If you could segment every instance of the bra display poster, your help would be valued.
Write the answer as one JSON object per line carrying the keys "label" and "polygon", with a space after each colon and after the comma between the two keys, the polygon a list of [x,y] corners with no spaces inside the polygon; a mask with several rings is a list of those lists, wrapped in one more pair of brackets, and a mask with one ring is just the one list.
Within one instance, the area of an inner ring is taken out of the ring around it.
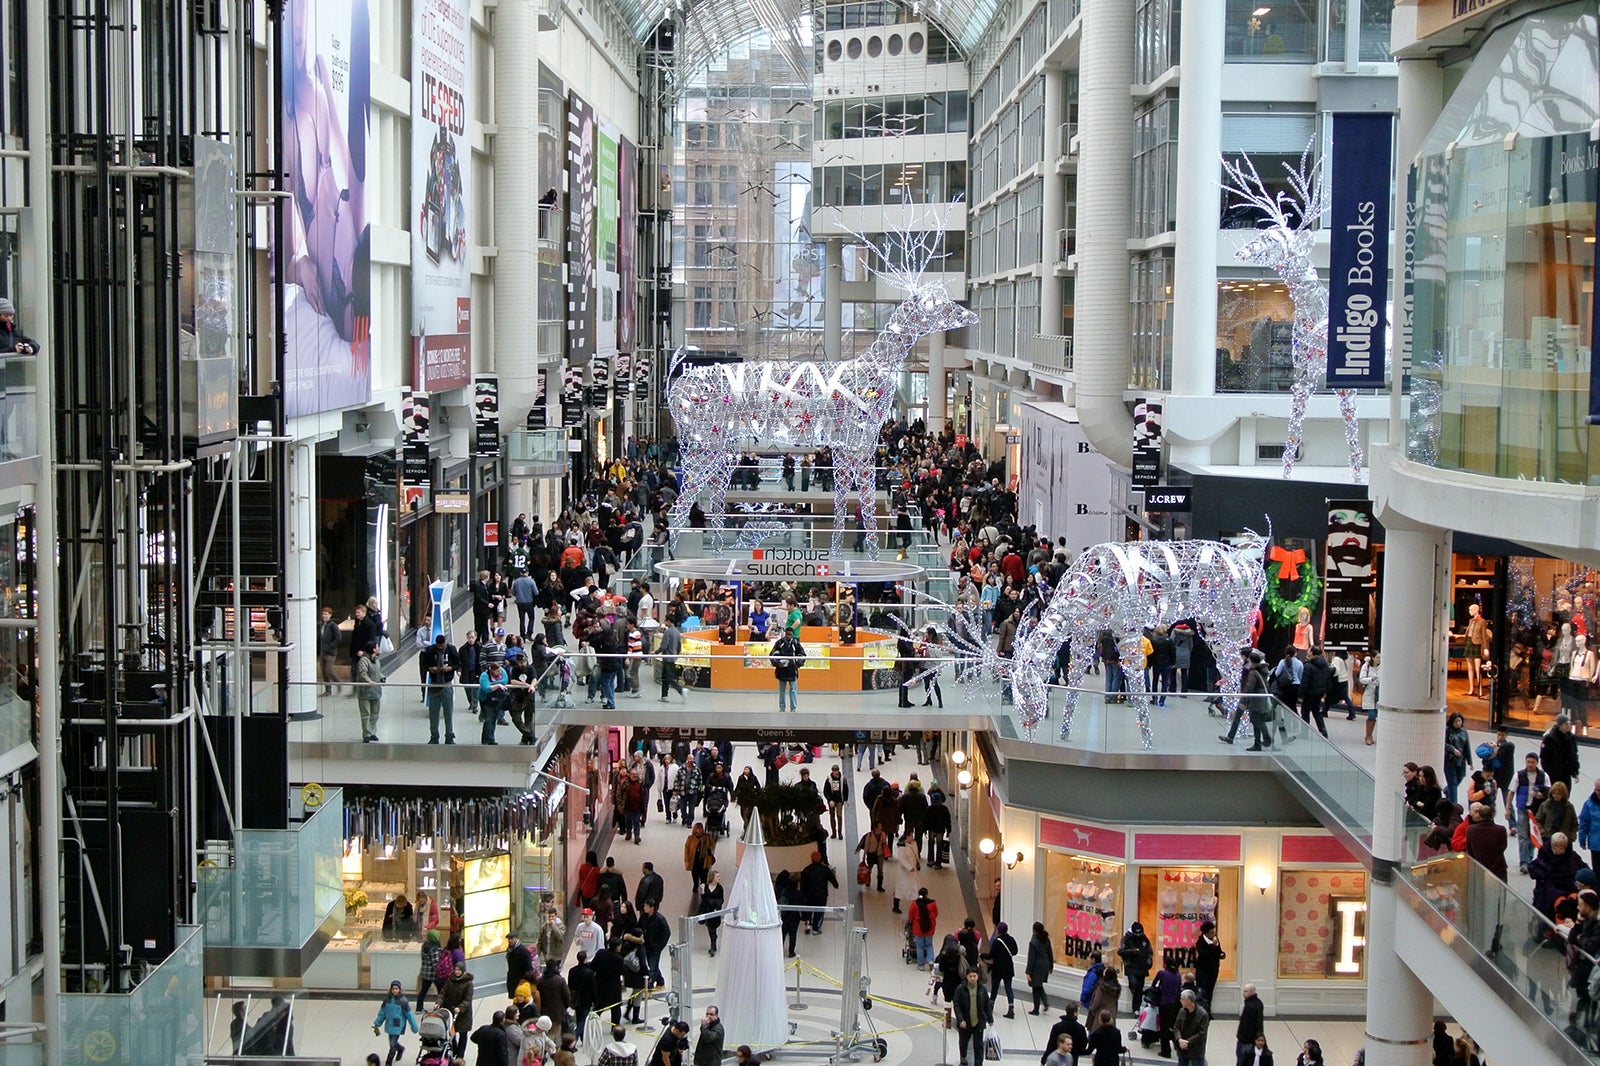
{"label": "bra display poster", "polygon": [[286,415],[293,417],[363,404],[371,398],[370,229],[365,198],[371,47],[368,0],[285,0],[283,25],[287,27],[281,74],[285,185],[290,195],[282,242],[274,247],[274,267],[283,280],[285,347],[283,381]]}
{"label": "bra display poster", "polygon": [[471,143],[467,125],[473,84],[470,0],[418,0],[414,6],[411,99],[412,136],[411,181],[413,214],[411,219],[412,325],[415,388],[436,393],[468,384],[471,378],[471,286],[469,210],[473,187]]}

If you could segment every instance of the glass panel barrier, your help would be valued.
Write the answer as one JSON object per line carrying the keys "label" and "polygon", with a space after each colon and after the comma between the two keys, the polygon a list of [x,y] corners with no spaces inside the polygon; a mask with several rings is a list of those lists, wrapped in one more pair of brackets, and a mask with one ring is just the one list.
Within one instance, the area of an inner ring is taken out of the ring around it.
{"label": "glass panel barrier", "polygon": [[[1405,826],[1405,860],[1397,869],[1434,912],[1449,922],[1456,934],[1505,977],[1518,993],[1570,1039],[1594,1032],[1593,1008],[1571,987],[1566,937],[1571,924],[1558,925],[1481,865],[1461,853],[1437,851],[1421,843],[1431,827],[1417,813],[1408,811]],[[1573,1042],[1591,1061],[1600,1062],[1600,1054],[1584,1050],[1586,1043]],[[1591,963],[1594,959],[1577,951],[1582,960]]]}
{"label": "glass panel barrier", "polygon": [[62,1066],[101,1066],[106,1063],[154,1063],[199,1062],[204,1050],[202,933],[197,926],[179,926],[177,947],[129,993],[71,993],[61,995]]}
{"label": "glass panel barrier", "polygon": [[239,947],[297,949],[307,943],[330,915],[343,912],[344,902],[340,862],[342,842],[342,789],[327,789],[316,808],[307,808],[301,790],[291,790],[290,828],[283,830],[239,830],[233,867],[205,869],[200,876],[200,912],[203,917],[208,943],[215,947]]}

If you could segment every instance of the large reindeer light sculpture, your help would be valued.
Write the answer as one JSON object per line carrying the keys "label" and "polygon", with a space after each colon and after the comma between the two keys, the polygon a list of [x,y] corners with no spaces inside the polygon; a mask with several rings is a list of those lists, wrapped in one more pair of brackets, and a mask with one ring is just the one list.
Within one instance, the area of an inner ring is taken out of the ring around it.
{"label": "large reindeer light sculpture", "polygon": [[893,412],[896,393],[910,351],[919,338],[973,324],[977,315],[954,302],[942,281],[922,277],[937,256],[938,232],[899,235],[892,268],[874,271],[909,292],[870,347],[858,357],[835,361],[767,361],[688,366],[683,348],[674,353],[665,398],[679,434],[683,481],[669,518],[674,549],[693,500],[702,499],[712,534],[711,551],[722,552],[727,490],[739,453],[758,442],[796,449],[829,448],[833,454],[835,507],[831,551],[842,555],[850,496],[855,494],[868,555],[876,559],[879,545],[875,499],[874,462],[880,431]]}
{"label": "large reindeer light sculpture", "polygon": [[[1283,279],[1294,307],[1292,339],[1293,382],[1291,386],[1291,407],[1282,461],[1283,477],[1291,476],[1303,438],[1303,425],[1309,400],[1327,373],[1328,290],[1312,261],[1314,229],[1327,207],[1326,190],[1318,169],[1309,164],[1309,149],[1297,169],[1285,166],[1291,192],[1270,192],[1247,155],[1237,163],[1224,160],[1224,193],[1264,215],[1264,226],[1234,254],[1238,260],[1269,268]],[[1353,390],[1337,389],[1352,477],[1359,482],[1363,459]]]}

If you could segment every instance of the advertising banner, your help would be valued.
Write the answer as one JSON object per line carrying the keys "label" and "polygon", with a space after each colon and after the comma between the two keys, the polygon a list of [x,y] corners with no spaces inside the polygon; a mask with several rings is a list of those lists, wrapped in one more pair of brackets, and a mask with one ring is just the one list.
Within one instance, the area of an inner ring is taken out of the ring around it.
{"label": "advertising banner", "polygon": [[501,452],[501,441],[499,427],[500,410],[498,376],[494,374],[480,374],[474,380],[474,455],[481,457],[498,457]]}
{"label": "advertising banner", "polygon": [[632,367],[632,357],[630,353],[620,350],[616,355],[615,364],[614,394],[619,400],[628,397],[632,391],[633,372]]}
{"label": "advertising banner", "polygon": [[282,117],[286,185],[290,192],[285,246],[274,248],[274,262],[284,281],[285,350],[283,388],[286,414],[291,417],[364,404],[371,399],[370,233],[365,196],[371,46],[367,0],[285,0]]}
{"label": "advertising banner", "polygon": [[402,480],[409,487],[427,487],[431,481],[430,448],[430,401],[428,395],[403,388],[401,406],[403,436],[402,457]]}
{"label": "advertising banner", "polygon": [[598,353],[591,364],[589,386],[587,392],[587,405],[593,407],[600,408],[603,415],[610,406],[610,356]]}
{"label": "advertising banner", "polygon": [[471,283],[468,212],[473,186],[471,146],[467,125],[472,89],[470,0],[416,0],[412,55],[411,182],[413,205],[412,256],[412,328],[416,387],[431,392],[466,386],[471,374]]}
{"label": "advertising banner", "polygon": [[568,95],[567,164],[567,356],[572,365],[586,367],[596,352],[595,247],[595,223],[596,201],[594,152],[595,133],[593,109],[574,93]]}
{"label": "advertising banner", "polygon": [[1134,441],[1131,485],[1136,488],[1152,488],[1160,484],[1162,471],[1163,427],[1162,418],[1163,408],[1161,402],[1139,398],[1134,403]]}
{"label": "advertising banner", "polygon": [[595,240],[596,262],[595,280],[596,310],[596,353],[607,358],[618,350],[617,305],[620,286],[618,268],[618,132],[608,121],[597,120],[595,132]]}
{"label": "advertising banner", "polygon": [[1380,387],[1385,379],[1392,153],[1392,114],[1335,112],[1331,117],[1329,321],[1327,343],[1327,380],[1330,388]]}
{"label": "advertising banner", "polygon": [[1369,648],[1375,591],[1371,587],[1373,556],[1371,541],[1371,504],[1364,500],[1329,500],[1324,600],[1323,645],[1326,650],[1365,651]]}
{"label": "advertising banner", "polygon": [[566,428],[580,426],[583,421],[584,393],[584,375],[581,368],[569,365],[563,369],[563,385],[561,397],[562,417],[562,425]]}
{"label": "advertising banner", "polygon": [[[617,267],[620,277],[616,321],[617,347],[620,352],[631,353],[635,350],[637,293],[635,272],[638,192],[637,185],[638,150],[626,139],[620,139],[617,148],[617,186],[618,202]],[[619,364],[617,387],[620,395],[626,377]]]}
{"label": "advertising banner", "polygon": [[549,370],[540,368],[536,373],[536,387],[534,401],[527,418],[526,428],[530,430],[539,430],[547,428],[548,420],[547,410],[548,396],[548,378]]}

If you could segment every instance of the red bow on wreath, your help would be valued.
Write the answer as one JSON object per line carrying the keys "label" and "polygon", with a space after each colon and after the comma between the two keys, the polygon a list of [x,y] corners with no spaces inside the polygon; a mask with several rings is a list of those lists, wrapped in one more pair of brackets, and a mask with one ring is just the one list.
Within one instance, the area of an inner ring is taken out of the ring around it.
{"label": "red bow on wreath", "polygon": [[1278,580],[1283,581],[1293,581],[1299,579],[1299,567],[1307,562],[1307,557],[1305,551],[1300,549],[1288,549],[1278,546],[1273,546],[1269,551],[1268,556],[1269,562],[1279,563]]}

